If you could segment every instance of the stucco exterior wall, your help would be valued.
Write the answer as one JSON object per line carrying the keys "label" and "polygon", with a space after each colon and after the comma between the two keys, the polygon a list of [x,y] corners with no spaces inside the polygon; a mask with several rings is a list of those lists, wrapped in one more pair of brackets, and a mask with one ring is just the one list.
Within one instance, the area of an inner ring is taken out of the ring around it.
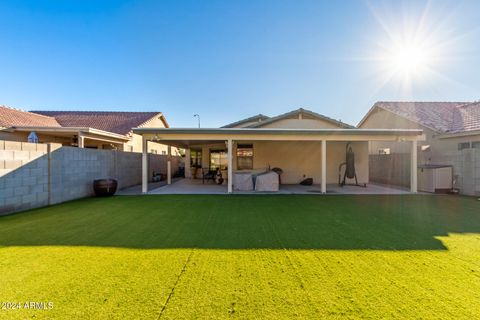
{"label": "stucco exterior wall", "polygon": [[291,118],[289,119],[283,119],[262,125],[261,128],[272,128],[295,129],[325,129],[340,128],[333,123],[319,119],[313,119],[305,118],[301,119],[295,118]]}
{"label": "stucco exterior wall", "polygon": [[[142,136],[137,134],[132,134],[132,139],[127,143],[126,143],[124,147],[124,151],[138,152],[142,152]],[[168,146],[156,142],[150,141],[148,141],[147,146],[148,151],[149,153],[160,154],[167,154],[168,152]],[[177,155],[178,153],[177,149],[172,147],[172,155]]]}
{"label": "stucco exterior wall", "polygon": [[[321,142],[308,142],[279,141],[275,142],[253,142],[254,154],[254,169],[261,169],[277,167],[283,169],[282,179],[282,183],[287,184],[297,184],[305,178],[313,178],[315,184],[321,184]],[[341,163],[345,161],[345,142],[327,142],[327,183],[338,183],[338,168]],[[360,182],[368,183],[368,143],[364,142],[354,142],[352,145],[356,158],[356,163],[357,177]]]}
{"label": "stucco exterior wall", "polygon": [[[279,167],[283,170],[282,179],[282,184],[297,184],[305,178],[313,178],[315,184],[321,184],[321,141],[256,141],[250,142],[248,141],[234,142],[233,159],[233,170],[237,171],[237,166],[236,151],[237,143],[253,145],[253,170],[263,171],[269,168]],[[337,183],[339,165],[345,161],[346,148],[346,142],[327,142],[327,183]],[[368,142],[354,142],[351,144],[355,155],[355,165],[359,183],[368,183]],[[209,167],[209,151],[212,149],[226,149],[225,143],[220,143],[202,146],[202,167]],[[223,176],[226,177],[227,173],[222,171]]]}
{"label": "stucco exterior wall", "polygon": [[[359,128],[366,129],[420,129],[424,132],[426,140],[424,141],[418,142],[418,146],[434,144],[433,137],[439,133],[429,128],[422,126],[417,123],[404,118],[382,109],[378,109],[372,113]],[[378,154],[380,149],[389,148],[391,153],[410,153],[410,143],[400,142],[382,142],[377,141],[371,142],[369,148],[370,154]]]}
{"label": "stucco exterior wall", "polygon": [[[130,142],[125,143],[123,151],[142,152],[142,136],[137,134],[132,134]],[[149,153],[160,154],[168,154],[168,146],[152,141],[148,141],[148,145],[147,145]],[[140,127],[144,128],[165,128],[165,123],[161,119],[161,117],[156,117],[149,120],[149,121]],[[171,151],[173,155],[179,155],[178,149],[172,147]]]}

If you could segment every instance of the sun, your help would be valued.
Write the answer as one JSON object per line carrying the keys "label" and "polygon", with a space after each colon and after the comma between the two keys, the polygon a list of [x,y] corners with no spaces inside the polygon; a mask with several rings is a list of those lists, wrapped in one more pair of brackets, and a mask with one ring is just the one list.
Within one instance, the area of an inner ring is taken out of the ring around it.
{"label": "sun", "polygon": [[[395,37],[384,43],[378,57],[380,64],[380,72],[392,81],[396,79],[401,83],[408,83],[409,85],[422,80],[430,75],[437,65],[437,53],[429,42],[425,41],[420,41],[406,40],[402,37]],[[423,37],[418,38],[423,40]]]}
{"label": "sun", "polygon": [[394,73],[409,77],[421,75],[427,69],[429,64],[429,60],[432,60],[432,57],[429,57],[428,50],[419,46],[411,45],[398,45],[389,55],[388,62],[390,71]]}
{"label": "sun", "polygon": [[460,34],[451,24],[458,19],[454,14],[455,10],[435,10],[430,1],[423,7],[421,3],[412,7],[407,6],[400,11],[390,7],[369,5],[371,13],[374,18],[374,32],[368,33],[369,41],[362,59],[370,63],[364,65],[369,67],[368,74],[375,86],[375,94],[384,88],[394,91],[406,97],[414,92],[428,88],[432,90],[436,90],[434,86],[441,81],[451,84],[457,83],[444,73],[451,70],[452,64],[463,58],[462,54],[458,55],[467,40],[467,34]]}

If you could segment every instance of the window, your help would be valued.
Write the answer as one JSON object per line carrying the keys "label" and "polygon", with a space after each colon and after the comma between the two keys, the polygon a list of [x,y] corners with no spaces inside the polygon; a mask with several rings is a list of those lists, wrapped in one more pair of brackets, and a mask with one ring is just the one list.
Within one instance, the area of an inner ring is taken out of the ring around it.
{"label": "window", "polygon": [[202,155],[201,151],[199,151],[191,150],[190,157],[191,168],[192,167],[197,168],[201,168],[202,159]]}
{"label": "window", "polygon": [[164,150],[162,150],[162,155],[166,155],[168,153]]}
{"label": "window", "polygon": [[249,170],[253,169],[253,145],[251,144],[239,144],[237,147],[237,169],[240,170]]}
{"label": "window", "polygon": [[459,143],[458,146],[458,150],[461,150],[470,148],[470,142],[461,142],[463,143]]}
{"label": "window", "polygon": [[390,154],[390,148],[382,148],[380,149],[379,149],[378,153],[381,154],[387,155]]}
{"label": "window", "polygon": [[219,168],[222,170],[226,170],[227,168],[227,152],[224,150],[210,150],[210,170],[215,170]]}
{"label": "window", "polygon": [[472,141],[471,143],[471,147],[476,149],[480,149],[480,141]]}

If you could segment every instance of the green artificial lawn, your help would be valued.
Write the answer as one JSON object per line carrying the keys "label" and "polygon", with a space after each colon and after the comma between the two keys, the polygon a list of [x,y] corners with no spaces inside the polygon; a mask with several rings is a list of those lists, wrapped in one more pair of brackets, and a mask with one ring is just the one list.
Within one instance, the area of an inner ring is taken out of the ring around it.
{"label": "green artificial lawn", "polygon": [[0,319],[84,319],[190,319],[239,318],[243,319],[340,318],[385,318],[480,319],[480,200],[451,196],[366,196],[277,195],[253,196],[177,195],[173,196],[130,196],[86,199],[0,218],[0,302],[53,302],[53,310],[0,310]]}

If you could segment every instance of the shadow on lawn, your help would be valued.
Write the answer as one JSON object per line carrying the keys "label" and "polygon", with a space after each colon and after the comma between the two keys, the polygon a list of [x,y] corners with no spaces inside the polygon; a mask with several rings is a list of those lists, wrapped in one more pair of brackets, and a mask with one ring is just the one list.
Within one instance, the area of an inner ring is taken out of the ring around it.
{"label": "shadow on lawn", "polygon": [[435,237],[455,233],[480,233],[480,202],[470,198],[447,196],[318,196],[242,196],[175,195],[171,196],[127,196],[102,199],[94,198],[77,201],[0,218],[0,246],[86,246],[140,248],[150,249],[159,248],[262,249],[327,249],[350,250],[358,249],[373,250],[444,250],[448,249]]}

